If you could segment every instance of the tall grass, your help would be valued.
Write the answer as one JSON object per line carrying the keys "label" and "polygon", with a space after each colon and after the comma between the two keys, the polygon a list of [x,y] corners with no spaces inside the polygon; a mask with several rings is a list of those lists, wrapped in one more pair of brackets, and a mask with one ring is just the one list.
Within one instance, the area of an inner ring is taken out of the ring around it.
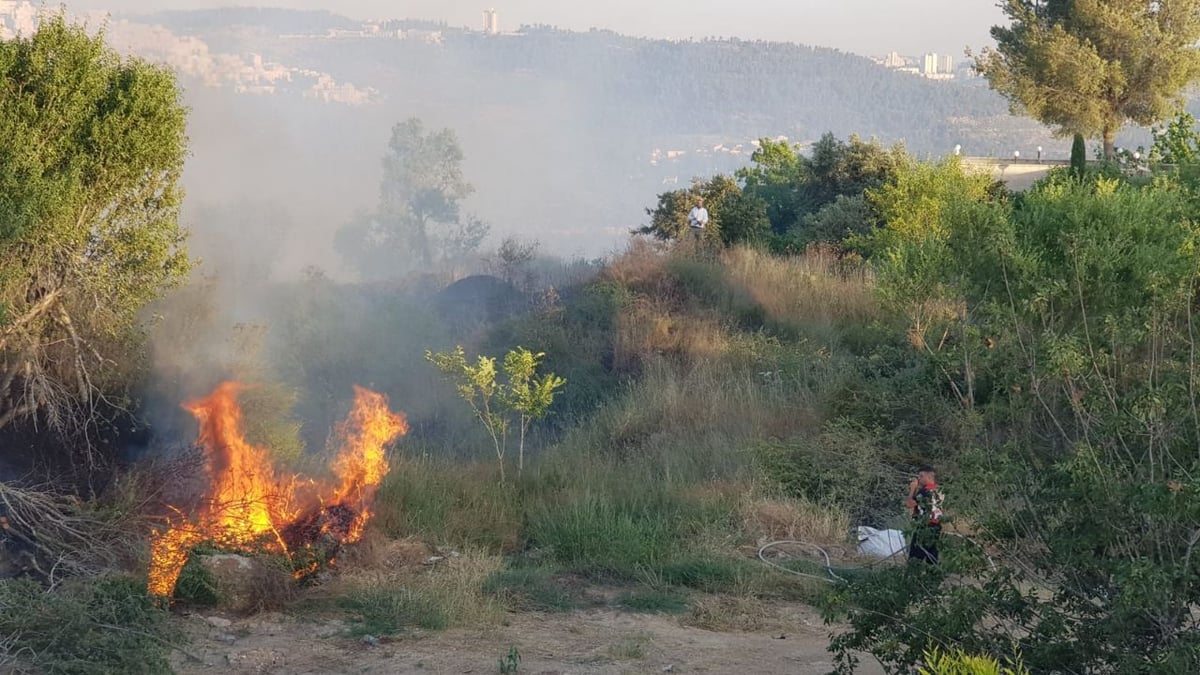
{"label": "tall grass", "polygon": [[816,249],[803,256],[781,257],[746,248],[733,248],[722,255],[723,269],[729,281],[744,292],[763,309],[766,319],[799,331],[811,331],[814,326],[844,326],[871,322],[883,316],[883,310],[875,293],[873,275],[868,267],[860,263],[844,261],[828,250]]}
{"label": "tall grass", "polygon": [[415,536],[434,544],[447,544],[510,552],[519,546],[521,515],[515,492],[500,485],[494,464],[457,463],[431,459],[402,459],[396,461],[377,494],[373,510],[375,526],[394,538]]}
{"label": "tall grass", "polygon": [[590,288],[603,288],[603,303],[587,292],[574,292],[576,302],[592,303],[587,311],[531,315],[537,326],[506,325],[505,336],[557,335],[553,350],[558,372],[590,373],[611,347],[610,380],[591,378],[584,386],[605,382],[609,390],[586,399],[598,402],[584,414],[572,409],[574,421],[519,479],[501,487],[494,465],[419,459],[400,459],[377,496],[375,524],[389,535],[513,555],[510,567],[495,572],[482,584],[482,593],[510,607],[561,610],[580,606],[583,601],[558,581],[563,574],[639,584],[660,595],[631,601],[631,606],[680,608],[679,588],[751,597],[786,587],[751,560],[757,545],[772,539],[793,539],[832,544],[845,542],[850,523],[841,503],[825,500],[802,476],[784,471],[768,477],[774,458],[792,467],[798,453],[817,461],[838,437],[825,432],[836,400],[858,384],[847,360],[859,358],[844,347],[849,335],[885,318],[875,299],[869,273],[826,253],[782,259],[747,249],[733,249],[713,258],[677,253],[647,244],[637,244],[609,265]]}

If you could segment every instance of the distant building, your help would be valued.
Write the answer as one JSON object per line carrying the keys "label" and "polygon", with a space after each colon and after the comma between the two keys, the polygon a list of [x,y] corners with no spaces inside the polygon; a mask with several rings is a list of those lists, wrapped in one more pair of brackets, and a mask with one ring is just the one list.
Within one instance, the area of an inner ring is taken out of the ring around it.
{"label": "distant building", "polygon": [[883,65],[888,68],[902,68],[908,66],[907,59],[896,52],[892,51],[884,58]]}
{"label": "distant building", "polygon": [[937,72],[940,74],[954,74],[955,70],[955,65],[953,57],[949,55],[940,55],[937,60],[938,64]]}
{"label": "distant building", "polygon": [[921,70],[921,74],[929,76],[938,74],[938,55],[935,53],[928,53],[924,55]]}
{"label": "distant building", "polygon": [[492,35],[496,35],[500,33],[500,26],[498,12],[494,9],[488,9],[483,11],[483,32]]}

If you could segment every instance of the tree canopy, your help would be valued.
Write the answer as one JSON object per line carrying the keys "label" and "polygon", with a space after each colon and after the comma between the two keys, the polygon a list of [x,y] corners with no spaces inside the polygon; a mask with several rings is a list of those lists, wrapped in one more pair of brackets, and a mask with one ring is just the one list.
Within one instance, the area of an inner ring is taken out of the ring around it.
{"label": "tree canopy", "polygon": [[178,221],[181,192],[178,184],[186,153],[185,112],[171,71],[114,53],[102,40],[60,17],[50,18],[30,37],[0,42],[0,428],[35,417],[59,432],[74,433],[91,429],[118,400],[130,378],[117,376],[134,366],[141,309],[165,290],[184,279],[190,266],[183,245],[185,234]]}
{"label": "tree canopy", "polygon": [[[388,148],[383,160],[384,175],[381,182],[378,208],[374,213],[362,215],[338,232],[337,245],[341,253],[366,276],[388,275],[397,269],[412,268],[414,255],[419,264],[427,268],[435,262],[435,249],[441,251],[442,257],[465,255],[477,249],[487,232],[487,227],[475,219],[462,217],[461,202],[475,190],[465,179],[461,167],[464,155],[455,132],[449,129],[426,132],[421,120],[411,118],[394,126]],[[437,225],[441,231],[431,231]]]}
{"label": "tree canopy", "polygon": [[770,243],[778,249],[801,249],[811,241],[839,242],[847,237],[867,231],[877,223],[864,196],[867,191],[885,184],[900,167],[911,161],[902,145],[887,148],[877,141],[865,141],[853,135],[845,142],[826,132],[812,147],[807,157],[785,140],[760,139],[758,149],[752,156],[753,165],[737,171],[736,178],[720,174],[706,181],[697,180],[690,188],[660,194],[657,206],[647,211],[652,223],[636,232],[666,239],[680,238],[687,231],[687,215],[698,197],[703,197],[712,217],[707,237],[719,237],[722,243]]}
{"label": "tree canopy", "polygon": [[1115,135],[1127,122],[1149,125],[1163,120],[1183,104],[1182,92],[1200,76],[1200,0],[1167,0],[1144,2],[1125,0],[1004,0],[1001,6],[1012,25],[992,27],[997,48],[984,50],[975,63],[994,89],[1009,99],[1015,111],[1024,112],[1053,127],[1059,135],[1081,134],[1103,140],[1105,157],[1113,157]]}

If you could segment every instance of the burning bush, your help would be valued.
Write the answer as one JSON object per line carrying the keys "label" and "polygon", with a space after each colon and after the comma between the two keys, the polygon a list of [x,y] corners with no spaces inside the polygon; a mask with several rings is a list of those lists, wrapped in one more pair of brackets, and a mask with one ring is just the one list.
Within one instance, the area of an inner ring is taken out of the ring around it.
{"label": "burning bush", "polygon": [[317,570],[324,561],[331,561],[339,546],[359,540],[371,515],[370,506],[379,485],[388,471],[386,447],[409,429],[404,415],[391,412],[383,395],[356,387],[354,409],[337,430],[343,446],[330,467],[337,483],[325,483],[295,475],[280,475],[272,464],[268,450],[248,443],[245,438],[237,395],[245,386],[230,381],[219,386],[209,397],[184,405],[200,422],[198,442],[205,454],[209,486],[193,516],[179,518],[165,531],[153,536],[148,590],[156,596],[170,597],[191,549],[205,541],[222,548],[240,550],[260,550],[289,556],[301,565],[298,577]]}

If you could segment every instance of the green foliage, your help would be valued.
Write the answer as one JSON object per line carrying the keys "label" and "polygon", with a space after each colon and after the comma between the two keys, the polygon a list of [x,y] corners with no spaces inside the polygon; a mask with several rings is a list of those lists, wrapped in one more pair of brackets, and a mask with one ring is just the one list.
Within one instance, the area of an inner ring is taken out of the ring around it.
{"label": "green foliage", "polygon": [[810,214],[789,234],[798,243],[820,242],[839,243],[845,240],[865,235],[878,226],[877,218],[864,194],[848,196],[840,193],[834,201],[826,205],[819,211]]}
{"label": "green foliage", "polygon": [[[1190,672],[1200,661],[1188,617],[1196,598],[1193,543],[1200,528],[1200,494],[1195,487],[1195,448],[1200,439],[1192,381],[1196,326],[1192,304],[1200,279],[1191,191],[1165,176],[1144,184],[1091,175],[1086,180],[1048,180],[1011,202],[965,200],[942,212],[935,237],[887,243],[917,256],[935,252],[938,266],[894,268],[880,278],[884,293],[925,278],[955,310],[936,319],[947,345],[923,350],[976,430],[960,447],[973,448],[955,458],[968,489],[956,492],[954,511],[973,521],[984,543],[1003,553],[994,569],[980,562],[979,549],[950,540],[941,567],[921,566],[879,575],[846,591],[853,630],[834,640],[844,669],[854,650],[867,650],[894,668],[907,668],[932,647],[953,643],[969,653],[1002,658],[1019,651],[1032,671]],[[884,266],[892,263],[898,252],[886,246],[878,254]],[[950,577],[970,579],[967,584],[947,583]]]}
{"label": "green foliage", "polygon": [[901,145],[888,149],[875,140],[867,142],[854,135],[844,142],[827,132],[814,144],[808,157],[801,155],[786,143],[762,139],[759,148],[752,157],[754,166],[740,170],[737,175],[744,185],[744,193],[765,202],[772,229],[776,234],[799,236],[798,248],[810,241],[840,241],[841,237],[826,240],[843,228],[851,232],[861,230],[873,223],[875,219],[867,215],[859,222],[855,222],[862,211],[855,202],[842,203],[837,209],[822,216],[818,214],[838,201],[838,197],[859,198],[866,191],[885,183],[907,156]]}
{"label": "green foliage", "polygon": [[415,627],[427,630],[443,630],[449,626],[449,616],[436,600],[415,590],[384,583],[359,585],[337,599],[338,607],[350,613],[353,618],[351,633],[358,636],[371,635],[376,637],[393,635]]}
{"label": "green foliage", "polygon": [[514,675],[519,673],[521,657],[519,650],[515,646],[511,646],[507,655],[499,660],[499,671],[501,675]]}
{"label": "green foliage", "polygon": [[573,499],[567,504],[544,507],[541,511],[530,515],[529,536],[534,545],[547,549],[556,561],[576,572],[621,578],[633,578],[639,568],[658,568],[674,557],[679,533],[678,524],[669,511],[653,504],[623,501],[604,494],[587,494]]}
{"label": "green foliage", "polygon": [[[33,35],[0,42],[0,360],[0,383],[0,428],[39,415],[53,431],[69,434],[93,430],[121,406],[138,365],[141,312],[147,304],[188,276],[189,263],[182,246],[186,235],[178,221],[181,196],[179,181],[186,153],[186,114],[174,76],[168,69],[118,55],[80,26],[70,26],[62,15],[48,18]],[[80,437],[91,443],[95,434]]]}
{"label": "green foliage", "polygon": [[0,580],[0,637],[5,643],[5,653],[0,655],[0,665],[13,666],[18,664],[3,661],[7,655],[19,655],[22,661],[46,673],[68,675],[102,675],[115,672],[150,675],[172,672],[167,657],[171,641],[177,638],[169,629],[169,615],[145,593],[144,582],[131,578],[72,579],[50,592],[26,580]]}
{"label": "green foliage", "polygon": [[1029,671],[1022,666],[1019,662],[1014,665],[1002,665],[1000,661],[991,657],[969,655],[961,651],[945,653],[935,649],[926,653],[924,659],[926,664],[918,669],[918,675],[1029,675]]}
{"label": "green foliage", "polygon": [[1070,160],[1071,170],[1073,177],[1077,180],[1082,180],[1087,172],[1087,163],[1086,142],[1083,134],[1075,133],[1073,137]]}
{"label": "green foliage", "polygon": [[764,137],[759,142],[759,148],[750,156],[753,166],[739,170],[737,176],[742,182],[745,192],[761,200],[766,204],[767,214],[773,229],[779,229],[797,221],[801,214],[802,206],[799,186],[804,182],[806,174],[805,158],[785,140],[776,141]]}
{"label": "green foliage", "polygon": [[520,504],[513,491],[496,483],[494,471],[450,462],[423,460],[398,462],[384,480],[374,500],[372,525],[395,539],[414,536],[436,545],[448,544],[469,549],[480,547],[492,551],[508,551],[517,547],[521,522]]}
{"label": "green foliage", "polygon": [[545,567],[527,567],[523,566],[504,569],[492,575],[483,583],[483,592],[501,598],[511,607],[520,611],[568,612],[583,608],[585,604],[582,599],[556,577],[553,569]]}
{"label": "green foliage", "polygon": [[215,580],[209,570],[201,562],[200,556],[191,555],[182,570],[176,584],[174,595],[175,599],[196,605],[214,607],[220,604],[221,598]]}
{"label": "green foliage", "polygon": [[667,585],[695,589],[710,593],[730,592],[747,574],[746,560],[727,557],[720,557],[701,553],[690,556],[679,556],[675,559],[662,565],[656,572],[656,578]]}
{"label": "green foliage", "polygon": [[566,385],[566,380],[551,373],[544,374],[539,379],[537,372],[540,363],[544,357],[544,353],[535,354],[526,349],[519,347],[507,353],[504,359],[503,369],[508,381],[501,393],[502,403],[517,416],[519,432],[519,454],[518,461],[519,473],[524,471],[525,442],[527,432],[531,423],[544,418],[548,415],[557,391]]}
{"label": "green foliage", "polygon": [[884,470],[886,458],[874,436],[842,424],[833,424],[812,435],[788,441],[771,441],[764,443],[758,452],[759,462],[766,475],[779,484],[788,495],[806,500],[818,505],[837,508],[851,514],[856,519],[878,522],[895,512],[895,476]]}
{"label": "green foliage", "polygon": [[[366,278],[379,278],[394,275],[397,270],[413,269],[407,253],[414,249],[420,257],[418,262],[428,269],[435,261],[435,247],[441,247],[443,261],[474,252],[487,233],[487,226],[472,218],[463,221],[460,202],[473,193],[473,187],[463,178],[461,165],[465,157],[455,133],[448,129],[428,133],[419,119],[411,118],[394,126],[384,160],[379,203],[375,213],[361,214],[339,231],[336,240],[338,251]],[[435,226],[446,231],[442,234],[432,231]]]}
{"label": "green foliage", "polygon": [[1090,0],[1085,2],[1008,0],[1000,5],[1012,24],[991,29],[998,47],[985,50],[975,63],[978,70],[987,77],[992,87],[1010,100],[1014,108],[1056,128],[1063,135],[1076,133],[1103,139],[1105,158],[1112,159],[1115,134],[1128,122],[1149,126],[1171,114],[1181,103],[1182,92],[1200,76],[1200,54],[1194,47],[1200,36],[1200,2],[1193,0],[1148,3]]}
{"label": "green foliage", "polygon": [[548,414],[556,393],[567,381],[549,372],[538,377],[537,368],[544,356],[518,346],[504,357],[503,368],[504,381],[497,381],[496,359],[480,355],[475,365],[468,364],[463,348],[459,345],[454,351],[436,354],[426,351],[426,359],[455,382],[460,397],[466,402],[486,429],[493,442],[500,469],[502,484],[505,479],[505,459],[508,433],[514,416],[519,430],[519,473],[523,473],[525,441],[529,426],[532,422],[543,418]]}
{"label": "green foliage", "polygon": [[697,181],[690,188],[660,194],[656,208],[647,210],[651,223],[635,232],[652,235],[661,239],[683,239],[689,233],[688,214],[701,197],[710,215],[710,223],[705,227],[704,237],[709,240],[719,240],[728,245],[739,243],[755,243],[765,240],[769,232],[769,222],[766,211],[767,206],[762,200],[744,193],[735,179],[724,175],[718,175],[706,182]]}
{"label": "green foliage", "polygon": [[1200,158],[1200,135],[1197,131],[1197,120],[1189,113],[1185,111],[1178,114],[1165,125],[1153,129],[1154,140],[1149,157],[1151,161],[1177,165],[1194,165]]}

